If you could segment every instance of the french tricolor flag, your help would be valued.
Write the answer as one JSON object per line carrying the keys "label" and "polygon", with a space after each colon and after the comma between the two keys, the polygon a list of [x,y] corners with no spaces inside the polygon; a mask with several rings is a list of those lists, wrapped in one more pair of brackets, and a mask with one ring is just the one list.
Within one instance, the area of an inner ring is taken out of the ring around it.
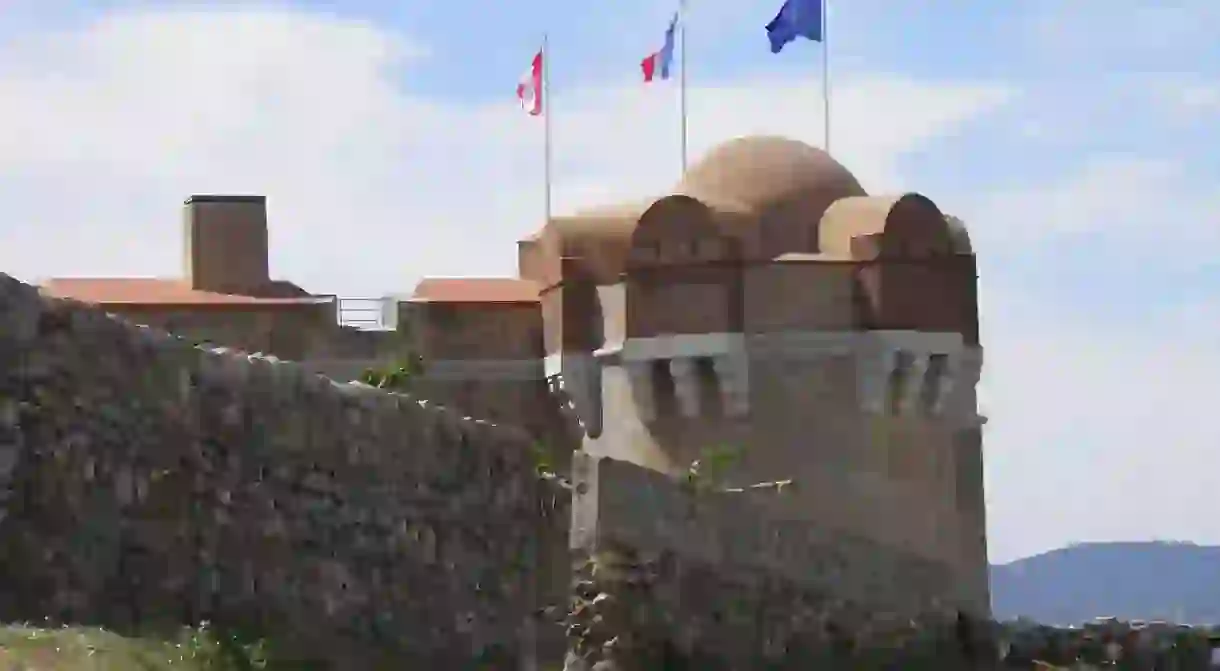
{"label": "french tricolor flag", "polygon": [[645,83],[651,82],[655,79],[665,80],[670,77],[670,73],[675,43],[675,32],[678,20],[676,12],[666,31],[664,43],[661,49],[642,60],[641,67]]}

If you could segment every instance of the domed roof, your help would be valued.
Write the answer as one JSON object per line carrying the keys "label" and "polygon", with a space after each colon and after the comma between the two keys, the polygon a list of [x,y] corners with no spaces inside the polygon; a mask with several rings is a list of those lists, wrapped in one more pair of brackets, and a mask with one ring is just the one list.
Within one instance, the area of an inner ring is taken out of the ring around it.
{"label": "domed roof", "polygon": [[[579,258],[590,273],[602,279],[617,277],[621,272],[631,244],[632,236],[641,219],[652,206],[677,196],[689,196],[710,208],[713,221],[727,230],[745,230],[759,226],[761,216],[768,216],[771,226],[806,225],[811,221],[818,221],[829,206],[840,199],[867,195],[856,179],[846,168],[824,151],[798,141],[774,136],[753,136],[734,139],[715,147],[691,167],[669,195],[643,201],[584,210],[571,215],[552,217],[542,230],[523,241],[544,246],[543,254],[552,259],[552,272],[558,272],[559,258]],[[772,207],[795,205],[795,209],[775,218]]]}
{"label": "domed roof", "polygon": [[866,195],[858,181],[846,168],[824,151],[798,141],[774,136],[753,136],[731,140],[713,149],[689,170],[675,191],[703,200],[736,202],[756,211],[790,199],[817,194],[828,203],[839,198]]}

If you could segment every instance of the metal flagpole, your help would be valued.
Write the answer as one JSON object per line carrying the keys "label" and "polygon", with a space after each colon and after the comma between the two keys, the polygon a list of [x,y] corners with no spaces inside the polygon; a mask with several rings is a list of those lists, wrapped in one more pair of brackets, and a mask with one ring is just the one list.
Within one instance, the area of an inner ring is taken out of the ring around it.
{"label": "metal flagpole", "polygon": [[680,0],[679,5],[680,52],[680,78],[679,87],[680,91],[681,165],[682,175],[685,176],[687,170],[688,152],[687,146],[688,140],[687,101],[687,0]]}
{"label": "metal flagpole", "polygon": [[550,72],[550,59],[548,35],[544,32],[542,47],[542,89],[539,93],[542,101],[542,113],[544,117],[544,170],[545,192],[545,214],[544,225],[549,225],[552,212],[552,142]]}
{"label": "metal flagpole", "polygon": [[547,33],[542,34],[542,90],[538,91],[538,95],[542,97],[543,157],[543,178],[545,182],[545,197],[547,201],[544,224],[550,224],[550,170],[551,166],[550,145],[550,45]]}
{"label": "metal flagpole", "polygon": [[829,54],[828,35],[828,10],[829,0],[822,0],[821,6],[822,16],[821,26],[823,54],[822,63],[824,128],[824,150],[829,154],[831,150],[831,131],[830,82]]}

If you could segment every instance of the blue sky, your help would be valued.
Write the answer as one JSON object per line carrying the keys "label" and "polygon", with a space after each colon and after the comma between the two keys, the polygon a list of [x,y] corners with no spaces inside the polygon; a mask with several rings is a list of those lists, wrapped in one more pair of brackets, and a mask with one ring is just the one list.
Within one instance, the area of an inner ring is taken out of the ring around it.
{"label": "blue sky", "polygon": [[[545,29],[551,38],[557,210],[664,192],[677,175],[677,107],[672,83],[646,88],[638,84],[638,61],[659,45],[673,6],[649,0],[483,2],[176,2],[0,0],[0,209],[0,268],[26,280],[53,275],[172,275],[178,273],[178,204],[190,192],[258,192],[270,196],[274,271],[313,290],[364,296],[408,291],[420,275],[509,274],[514,269],[513,241],[539,227],[542,211],[540,125],[519,111],[512,93]],[[979,253],[987,366],[984,378],[992,555],[1000,561],[1080,540],[1167,538],[1220,543],[1220,519],[1208,514],[1220,436],[1209,400],[1220,369],[1216,331],[1220,274],[1213,250],[1220,241],[1220,135],[1220,5],[1211,0],[1159,3],[1124,0],[981,2],[974,0],[842,0],[831,5],[834,152],[874,193],[919,190],[968,222]],[[804,42],[771,56],[763,29],[778,8],[778,0],[689,0],[691,144],[695,154],[734,135],[766,132],[821,144],[819,49]]]}

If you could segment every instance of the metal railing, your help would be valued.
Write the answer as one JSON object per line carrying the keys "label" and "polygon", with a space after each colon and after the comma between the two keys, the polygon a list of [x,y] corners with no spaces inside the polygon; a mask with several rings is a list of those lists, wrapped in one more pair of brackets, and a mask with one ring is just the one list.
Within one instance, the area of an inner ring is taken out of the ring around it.
{"label": "metal railing", "polygon": [[395,330],[397,326],[397,299],[393,297],[369,298],[347,298],[339,297],[338,302],[338,320],[340,325],[365,330]]}

